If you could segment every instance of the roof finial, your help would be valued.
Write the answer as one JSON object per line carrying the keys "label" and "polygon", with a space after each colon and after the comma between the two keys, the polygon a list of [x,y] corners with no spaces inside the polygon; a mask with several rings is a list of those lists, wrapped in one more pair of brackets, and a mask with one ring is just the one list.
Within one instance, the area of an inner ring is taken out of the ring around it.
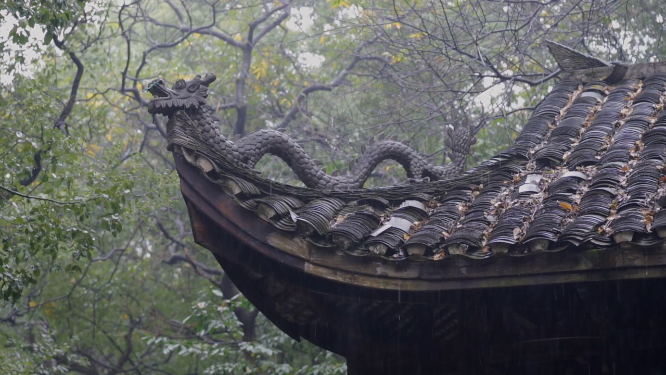
{"label": "roof finial", "polygon": [[564,45],[548,40],[546,40],[546,44],[550,52],[553,56],[561,69],[565,71],[570,71],[593,68],[611,66],[612,64],[598,58],[584,54]]}

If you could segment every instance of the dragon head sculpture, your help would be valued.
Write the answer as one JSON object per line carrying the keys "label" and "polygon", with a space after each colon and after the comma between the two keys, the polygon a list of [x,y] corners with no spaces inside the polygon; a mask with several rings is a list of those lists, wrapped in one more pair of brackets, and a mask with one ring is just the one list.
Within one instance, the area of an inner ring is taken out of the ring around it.
{"label": "dragon head sculpture", "polygon": [[199,75],[192,79],[187,81],[182,79],[177,80],[171,89],[167,88],[165,81],[161,78],[153,81],[149,84],[145,90],[151,93],[153,97],[148,106],[148,111],[153,114],[162,114],[168,116],[173,114],[180,110],[192,108],[196,109],[205,104],[208,93],[208,88],[209,84],[216,80],[215,74],[207,74],[203,78]]}

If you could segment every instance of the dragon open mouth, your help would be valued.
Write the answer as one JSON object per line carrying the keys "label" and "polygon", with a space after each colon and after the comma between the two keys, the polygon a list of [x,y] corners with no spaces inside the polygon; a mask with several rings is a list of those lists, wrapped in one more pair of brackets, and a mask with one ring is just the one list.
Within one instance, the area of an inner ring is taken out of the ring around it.
{"label": "dragon open mouth", "polygon": [[157,79],[153,81],[152,81],[144,91],[148,91],[149,92],[156,98],[165,98],[170,97],[170,94],[165,86],[165,83],[163,79]]}
{"label": "dragon open mouth", "polygon": [[208,85],[213,82],[217,77],[213,74],[207,74],[205,77],[197,76],[190,80],[179,79],[174,84],[172,88],[167,88],[166,83],[163,79],[156,79],[146,86],[145,91],[150,92],[153,96],[148,106],[149,113],[157,113],[169,116],[180,110],[196,109],[205,104],[207,95]]}
{"label": "dragon open mouth", "polygon": [[158,79],[151,82],[144,91],[150,92],[153,96],[149,104],[149,108],[148,109],[150,113],[155,113],[161,110],[173,106],[170,100],[173,96],[170,89],[167,88],[163,79]]}

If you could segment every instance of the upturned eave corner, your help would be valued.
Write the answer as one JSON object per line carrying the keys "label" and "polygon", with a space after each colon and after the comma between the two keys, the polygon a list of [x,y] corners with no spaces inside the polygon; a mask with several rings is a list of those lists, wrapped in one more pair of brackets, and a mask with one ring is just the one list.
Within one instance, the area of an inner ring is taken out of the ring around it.
{"label": "upturned eave corner", "polygon": [[639,79],[658,74],[666,74],[666,62],[654,62],[633,64],[619,61],[608,62],[593,56],[582,53],[562,44],[546,39],[545,43],[549,51],[562,71],[560,75],[561,79],[582,82],[602,81],[612,84],[616,83],[624,79]]}

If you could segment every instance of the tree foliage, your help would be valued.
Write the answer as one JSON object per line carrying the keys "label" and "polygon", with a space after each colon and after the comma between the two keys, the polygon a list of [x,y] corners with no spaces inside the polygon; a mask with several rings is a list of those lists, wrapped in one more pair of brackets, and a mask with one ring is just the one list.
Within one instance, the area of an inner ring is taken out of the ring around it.
{"label": "tree foliage", "polygon": [[[338,374],[346,371],[341,359],[305,343],[297,343],[280,332],[240,295],[210,254],[193,243],[171,155],[166,151],[164,118],[148,116],[143,84],[161,75],[168,81],[209,72],[218,74],[208,101],[216,108],[224,133],[241,134],[264,128],[285,128],[313,156],[324,161],[328,172],[345,167],[373,137],[395,136],[444,163],[456,127],[469,126],[477,135],[476,151],[468,158],[470,167],[498,152],[515,138],[530,111],[561,73],[541,42],[550,38],[609,60],[654,61],[665,55],[660,1],[648,0],[636,4],[625,1],[377,1],[254,0],[27,1],[0,1],[0,16],[16,24],[2,48],[22,58],[2,61],[7,72],[18,64],[26,68],[4,78],[0,94],[0,292],[5,302],[0,313],[0,372],[9,374],[58,373],[105,374],[193,373]],[[298,184],[286,163],[266,157],[258,167],[269,177]],[[403,182],[405,173],[393,163],[384,163],[374,174],[368,185]],[[33,26],[44,30],[45,37],[36,40],[28,34]],[[30,49],[37,58],[23,61]]]}
{"label": "tree foliage", "polygon": [[[31,42],[29,35],[37,29],[43,33],[42,45],[48,45],[53,41],[55,36],[79,21],[80,16],[85,13],[87,0],[68,1],[58,0],[1,0],[0,5],[0,24],[9,22],[13,25],[8,31],[5,40],[0,39],[0,52],[12,52],[12,48],[7,48],[7,41],[11,42],[20,49],[12,54],[13,61],[6,65],[11,72],[17,65],[25,64],[25,57],[20,48],[27,45]],[[36,45],[32,43],[32,48],[39,49]]]}

